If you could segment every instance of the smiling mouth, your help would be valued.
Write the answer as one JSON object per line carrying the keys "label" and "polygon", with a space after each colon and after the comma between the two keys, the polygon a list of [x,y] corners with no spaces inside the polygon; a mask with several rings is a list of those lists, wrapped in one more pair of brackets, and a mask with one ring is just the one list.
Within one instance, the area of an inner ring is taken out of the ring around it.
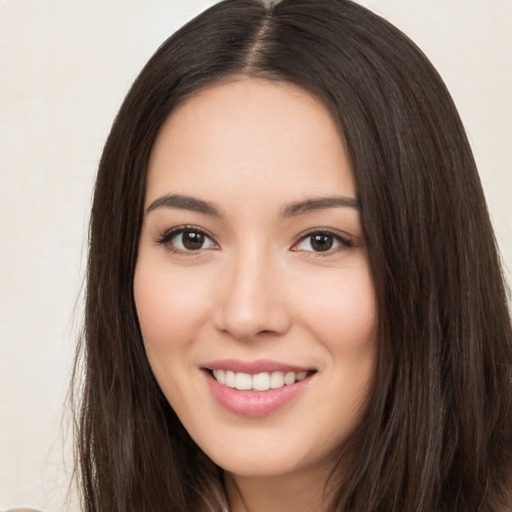
{"label": "smiling mouth", "polygon": [[292,385],[305,379],[312,375],[316,371],[307,371],[295,372],[291,371],[285,372],[280,371],[264,372],[253,374],[220,369],[207,369],[211,376],[221,385],[241,391],[267,391],[273,389],[277,389]]}

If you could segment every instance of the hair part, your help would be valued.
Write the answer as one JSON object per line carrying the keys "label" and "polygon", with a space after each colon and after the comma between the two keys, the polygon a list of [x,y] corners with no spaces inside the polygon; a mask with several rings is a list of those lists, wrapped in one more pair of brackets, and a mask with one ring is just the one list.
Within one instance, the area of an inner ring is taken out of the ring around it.
{"label": "hair part", "polygon": [[251,0],[227,0],[214,5],[167,40],[143,69],[123,103],[104,148],[98,171],[91,217],[84,336],[78,351],[74,380],[83,376],[77,422],[77,452],[85,512],[222,510],[225,500],[221,470],[195,445],[158,387],[145,354],[134,304],[133,283],[143,211],[147,167],[152,148],[161,126],[177,105],[213,83],[245,77],[291,82],[317,96],[333,115],[350,158],[361,205],[361,216],[379,311],[379,360],[364,422],[344,448],[328,485],[335,490],[329,510],[343,512],[440,511],[506,511],[511,505],[512,415],[512,332],[498,253],[473,157],[455,106],[437,72],[409,39],[383,19],[348,0],[285,0],[267,5]]}

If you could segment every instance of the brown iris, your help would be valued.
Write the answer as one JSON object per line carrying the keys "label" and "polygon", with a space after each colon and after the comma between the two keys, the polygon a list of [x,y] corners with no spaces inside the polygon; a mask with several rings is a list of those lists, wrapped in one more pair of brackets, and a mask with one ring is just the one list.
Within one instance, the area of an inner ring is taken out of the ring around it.
{"label": "brown iris", "polygon": [[204,234],[196,231],[190,230],[185,230],[182,234],[182,241],[183,245],[186,249],[191,251],[198,250],[202,248],[204,244],[205,238]]}
{"label": "brown iris", "polygon": [[319,252],[323,252],[327,251],[332,248],[333,244],[333,236],[328,234],[316,234],[311,236],[311,246],[313,250]]}

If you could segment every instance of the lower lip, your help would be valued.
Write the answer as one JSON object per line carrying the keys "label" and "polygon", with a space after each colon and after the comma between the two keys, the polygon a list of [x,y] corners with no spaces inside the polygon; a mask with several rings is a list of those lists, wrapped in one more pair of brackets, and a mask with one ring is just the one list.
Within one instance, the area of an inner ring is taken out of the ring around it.
{"label": "lower lip", "polygon": [[312,375],[291,385],[286,385],[277,389],[270,389],[266,391],[242,391],[220,384],[208,371],[204,371],[208,384],[214,397],[219,404],[232,413],[243,416],[254,417],[264,416],[272,413],[283,407],[291,401],[304,390],[309,385]]}

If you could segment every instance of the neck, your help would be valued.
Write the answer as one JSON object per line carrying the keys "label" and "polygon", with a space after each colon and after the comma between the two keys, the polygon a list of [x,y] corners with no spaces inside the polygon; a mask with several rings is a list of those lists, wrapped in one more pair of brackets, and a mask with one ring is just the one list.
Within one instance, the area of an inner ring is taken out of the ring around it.
{"label": "neck", "polygon": [[309,512],[313,510],[320,512],[328,511],[329,495],[325,488],[328,475],[305,470],[288,475],[270,476],[259,477],[235,475],[225,472],[225,480],[227,495],[230,507],[230,512]]}

